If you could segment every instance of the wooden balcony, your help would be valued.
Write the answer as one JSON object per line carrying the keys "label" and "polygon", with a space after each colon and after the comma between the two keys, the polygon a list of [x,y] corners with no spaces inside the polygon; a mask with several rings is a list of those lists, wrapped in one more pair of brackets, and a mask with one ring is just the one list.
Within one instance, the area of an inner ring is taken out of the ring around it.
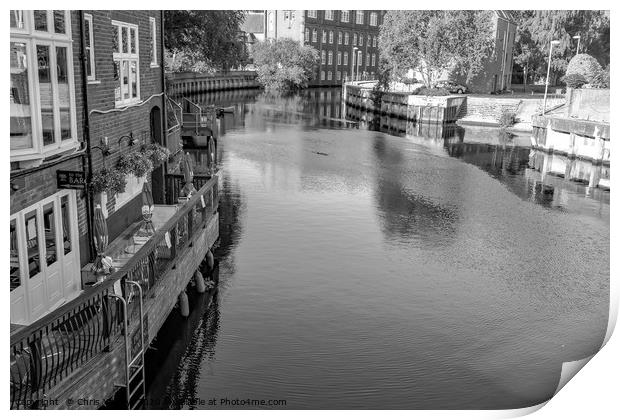
{"label": "wooden balcony", "polygon": [[[139,323],[138,300],[128,282],[138,282],[144,293],[143,303],[148,321],[146,346],[150,342],[173,307],[178,293],[184,289],[202,257],[218,236],[218,177],[214,176],[203,182],[191,199],[179,205],[177,211],[115,272],[107,276],[103,281],[85,289],[80,296],[30,325],[11,332],[10,344],[10,375],[11,409],[40,408],[37,401],[46,398],[77,396],[85,390],[76,388],[76,383],[84,383],[94,370],[105,366],[105,374],[113,377],[123,371],[119,365],[125,363],[122,341],[132,336]],[[128,332],[124,327],[122,306],[118,296],[127,301]],[[114,382],[110,378],[108,389],[101,391],[103,395],[114,390]]]}

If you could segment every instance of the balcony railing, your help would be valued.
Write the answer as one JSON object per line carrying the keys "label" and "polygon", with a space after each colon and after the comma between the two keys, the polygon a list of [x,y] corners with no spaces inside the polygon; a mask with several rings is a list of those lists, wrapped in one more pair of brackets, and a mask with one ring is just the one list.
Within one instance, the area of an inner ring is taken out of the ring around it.
{"label": "balcony railing", "polygon": [[129,303],[127,309],[130,331],[138,325],[137,304],[130,287],[125,287],[127,281],[135,281],[141,285],[146,299],[151,295],[147,291],[156,286],[166,272],[176,263],[176,259],[206,224],[218,207],[218,179],[215,175],[205,183],[134,255],[125,265],[101,282],[87,289],[77,298],[47,315],[34,323],[13,333],[10,342],[10,374],[11,408],[38,408],[38,401],[45,397],[47,392],[79,369],[111,349],[123,334],[123,315],[120,303],[114,296],[119,290]]}

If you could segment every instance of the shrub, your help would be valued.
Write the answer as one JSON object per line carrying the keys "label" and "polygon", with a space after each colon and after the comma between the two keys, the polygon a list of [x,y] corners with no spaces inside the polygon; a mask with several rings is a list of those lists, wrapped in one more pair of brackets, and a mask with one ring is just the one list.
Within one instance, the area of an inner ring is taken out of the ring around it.
{"label": "shrub", "polygon": [[597,88],[610,88],[610,71],[609,66],[607,68],[603,69],[595,75],[592,81],[588,85],[588,87]]}
{"label": "shrub", "polygon": [[127,174],[131,173],[138,177],[142,177],[153,170],[153,163],[147,154],[138,151],[134,151],[121,156],[117,164],[117,170],[123,174]]}
{"label": "shrub", "polygon": [[576,54],[570,61],[567,67],[566,71],[566,75],[576,74],[581,75],[586,79],[587,83],[592,83],[597,75],[603,70],[601,66],[595,58],[587,54]]}
{"label": "shrub", "polygon": [[503,110],[499,120],[500,127],[504,129],[513,126],[516,122],[516,113],[507,110]]}
{"label": "shrub", "polygon": [[427,96],[444,96],[451,95],[449,91],[443,88],[439,88],[437,87],[433,88],[429,88],[424,86],[416,89],[413,92],[414,95]]}
{"label": "shrub", "polygon": [[579,88],[589,82],[586,79],[582,74],[572,73],[573,74],[568,74],[563,77],[564,82],[565,82],[567,87],[572,88]]}

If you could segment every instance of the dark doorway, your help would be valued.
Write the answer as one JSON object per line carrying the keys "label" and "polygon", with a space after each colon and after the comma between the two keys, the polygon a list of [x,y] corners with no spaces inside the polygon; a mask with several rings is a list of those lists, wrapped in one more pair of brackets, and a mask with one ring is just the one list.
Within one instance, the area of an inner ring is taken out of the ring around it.
{"label": "dark doorway", "polygon": [[[154,169],[151,176],[152,180],[152,188],[153,200],[155,204],[165,204],[165,184],[164,180],[165,174],[165,164],[163,164]],[[160,107],[154,106],[150,112],[150,136],[151,142],[155,144],[164,145],[163,125],[162,124],[162,115]]]}

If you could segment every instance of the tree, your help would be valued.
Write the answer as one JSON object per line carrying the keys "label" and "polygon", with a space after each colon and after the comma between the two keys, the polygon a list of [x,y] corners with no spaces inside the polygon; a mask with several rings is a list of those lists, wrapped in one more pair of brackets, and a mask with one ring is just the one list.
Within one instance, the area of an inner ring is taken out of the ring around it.
{"label": "tree", "polygon": [[282,92],[291,91],[306,87],[312,76],[313,69],[318,62],[318,51],[312,47],[303,45],[296,41],[286,38],[264,41],[256,44],[253,51],[253,57],[257,70],[257,80],[268,90],[274,90]]}
{"label": "tree", "polygon": [[195,63],[203,62],[215,69],[225,71],[246,63],[247,57],[240,27],[245,18],[245,12],[238,10],[167,10],[165,14],[165,47],[174,53],[179,52]]}
{"label": "tree", "polygon": [[577,35],[581,37],[579,44],[580,53],[587,53],[593,56],[604,66],[609,63],[610,33],[610,24],[609,17],[604,11],[586,10],[525,10],[514,13],[518,16],[518,27],[515,39],[515,63],[523,67],[526,78],[531,73],[542,76],[546,74],[550,44],[551,40],[559,40],[560,44],[554,47],[552,52],[551,67],[554,77],[561,75],[565,72],[569,61],[576,53],[577,41],[571,37]]}
{"label": "tree", "polygon": [[467,77],[467,83],[480,72],[486,59],[492,52],[493,35],[492,12],[486,11],[434,11],[430,10],[420,11],[407,10],[409,11],[390,11],[385,15],[379,38],[380,53],[392,67],[395,75],[402,75],[410,69],[415,69],[421,74],[424,84],[431,88],[444,72],[453,70]]}

